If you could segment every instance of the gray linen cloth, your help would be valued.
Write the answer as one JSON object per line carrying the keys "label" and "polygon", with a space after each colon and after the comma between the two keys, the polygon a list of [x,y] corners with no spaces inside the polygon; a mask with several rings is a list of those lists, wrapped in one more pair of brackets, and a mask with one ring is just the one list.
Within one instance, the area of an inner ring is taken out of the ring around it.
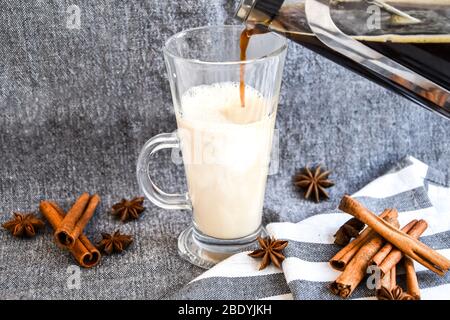
{"label": "gray linen cloth", "polygon": [[[218,0],[150,1],[133,0],[57,1],[0,0],[0,222],[7,221],[13,211],[35,211],[41,199],[54,199],[67,208],[82,191],[97,192],[102,196],[102,205],[85,231],[92,240],[98,240],[100,232],[119,229],[134,236],[136,240],[125,254],[104,259],[97,268],[81,271],[81,289],[69,289],[67,267],[74,263],[70,256],[55,247],[48,228],[33,240],[16,240],[0,229],[0,298],[81,299],[155,299],[172,294],[204,271],[177,257],[176,236],[191,223],[189,213],[180,211],[168,212],[150,205],[140,220],[123,225],[110,217],[107,211],[113,203],[138,193],[135,175],[136,158],[145,140],[158,133],[174,131],[175,123],[162,54],[163,43],[171,34],[190,27],[234,22],[231,16],[237,1]],[[297,221],[336,205],[342,194],[354,192],[382,173],[406,154],[410,154],[436,168],[447,168],[450,158],[450,134],[447,121],[438,117],[297,45],[290,44],[285,70],[277,124],[280,134],[280,167],[278,173],[269,177],[264,212],[265,222]],[[334,171],[333,177],[338,183],[331,191],[331,200],[318,205],[304,200],[291,183],[292,175],[305,164],[321,161]],[[158,183],[169,192],[185,190],[183,167],[172,164],[168,153],[161,153],[153,167]],[[75,22],[67,11],[74,3],[80,8],[80,28],[67,28]]]}

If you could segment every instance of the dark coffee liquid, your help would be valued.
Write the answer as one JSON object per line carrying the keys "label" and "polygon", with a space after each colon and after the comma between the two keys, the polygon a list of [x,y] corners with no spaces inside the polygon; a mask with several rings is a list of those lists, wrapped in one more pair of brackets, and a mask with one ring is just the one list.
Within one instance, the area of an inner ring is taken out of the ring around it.
{"label": "dark coffee liquid", "polygon": [[[251,28],[245,27],[240,36],[240,61],[245,61],[247,58],[247,49],[252,35],[259,34],[267,32],[267,31],[261,29],[255,28]],[[241,107],[245,107],[245,64],[240,64],[240,71],[240,97]]]}
{"label": "dark coffee liquid", "polygon": [[403,43],[385,42],[361,41],[366,45],[386,56],[390,57],[403,65],[420,74],[450,91],[450,43]]}
{"label": "dark coffee liquid", "polygon": [[[382,29],[373,31],[366,29],[366,3],[362,2],[349,2],[355,8],[349,7],[348,3],[337,5],[332,11],[332,17],[339,29],[366,45],[450,91],[450,6],[439,6],[431,10],[422,10],[415,4],[411,10],[406,3],[399,7],[403,11],[420,18],[421,22],[416,25],[399,24],[388,14],[384,12],[382,16]],[[398,79],[390,79],[383,77],[335,51],[323,44],[311,31],[306,17],[304,3],[299,0],[299,3],[284,5],[276,12],[271,12],[272,19],[268,20],[266,12],[259,21],[258,14],[254,14],[257,20],[247,22],[262,30],[278,32],[298,43],[362,75],[367,78],[424,106],[436,110],[450,118],[450,113],[449,109],[442,108],[448,98],[448,94],[442,91],[436,92],[423,92],[419,94],[411,90]]]}
{"label": "dark coffee liquid", "polygon": [[[436,48],[440,54],[449,52],[445,58],[450,58],[450,45],[445,43],[441,49],[439,44],[404,44],[384,43],[361,41],[365,44],[415,71],[450,91],[450,66],[445,65],[450,63],[448,60],[439,61],[429,57],[429,53]],[[391,79],[385,78],[348,58],[330,49],[314,36],[310,35],[301,35],[293,33],[286,33],[285,35],[292,40],[353,71],[386,88],[404,96],[409,99],[426,107],[435,104],[434,108],[440,108],[448,97],[440,92],[427,92],[423,95],[419,95],[401,85],[397,79]],[[408,51],[409,55],[401,55],[402,51]],[[413,48],[418,51],[407,50]]]}
{"label": "dark coffee liquid", "polygon": [[[246,58],[246,54],[251,35],[252,35],[252,30],[247,28],[245,28],[242,32],[240,36],[240,60],[245,62]],[[245,107],[245,64],[241,64],[240,67],[240,97],[241,107]]]}

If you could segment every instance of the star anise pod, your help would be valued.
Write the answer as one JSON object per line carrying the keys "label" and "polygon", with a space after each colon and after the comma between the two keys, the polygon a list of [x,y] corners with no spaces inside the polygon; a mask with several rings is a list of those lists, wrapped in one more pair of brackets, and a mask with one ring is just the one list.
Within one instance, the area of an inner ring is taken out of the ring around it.
{"label": "star anise pod", "polygon": [[102,233],[102,240],[98,243],[97,248],[107,254],[119,253],[126,249],[133,241],[131,235],[120,234],[120,231],[116,231],[112,234]]}
{"label": "star anise pod", "polygon": [[250,253],[249,252],[249,256],[256,258],[262,258],[262,261],[260,265],[259,270],[261,270],[265,268],[272,262],[276,267],[281,268],[281,263],[286,257],[282,254],[282,250],[288,245],[288,241],[281,240],[277,240],[273,238],[269,237],[263,238],[259,237],[257,238],[260,248]]}
{"label": "star anise pod", "polygon": [[138,219],[140,214],[145,211],[145,207],[143,205],[144,197],[136,197],[131,200],[122,199],[119,203],[114,204],[112,207],[112,215],[118,217],[123,222],[133,219]]}
{"label": "star anise pod", "polygon": [[328,179],[329,174],[330,175],[331,171],[322,171],[320,165],[313,170],[307,167],[305,167],[302,173],[296,175],[294,184],[299,187],[306,190],[305,193],[305,198],[308,200],[313,192],[316,203],[320,201],[321,195],[327,198],[329,198],[328,194],[325,190],[325,188],[328,188],[334,185],[334,182]]}
{"label": "star anise pod", "polygon": [[384,287],[381,287],[377,292],[377,296],[378,300],[415,300],[414,297],[404,292],[402,288],[399,286],[397,286],[391,290],[388,289]]}
{"label": "star anise pod", "polygon": [[12,220],[5,222],[2,226],[6,229],[11,232],[13,236],[20,237],[26,237],[30,238],[35,236],[38,229],[43,228],[45,224],[42,220],[37,218],[33,213],[23,214],[14,212],[14,217]]}

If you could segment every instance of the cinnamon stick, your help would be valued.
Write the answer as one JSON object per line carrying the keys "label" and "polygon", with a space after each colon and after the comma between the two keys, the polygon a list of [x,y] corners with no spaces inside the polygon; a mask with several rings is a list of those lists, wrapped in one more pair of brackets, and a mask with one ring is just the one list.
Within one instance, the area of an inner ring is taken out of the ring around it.
{"label": "cinnamon stick", "polygon": [[344,196],[339,206],[339,209],[352,215],[369,226],[381,236],[396,247],[406,255],[415,260],[434,272],[440,275],[444,275],[450,267],[450,260],[449,260],[434,250],[417,240],[392,226],[384,221],[371,212],[357,201],[349,196]]}
{"label": "cinnamon stick", "polygon": [[376,295],[379,300],[415,300],[415,298],[409,294],[403,291],[401,287],[397,285],[396,280],[396,267],[393,267],[390,271],[386,273],[385,278],[389,280],[390,283],[386,286],[387,281],[385,281],[385,284],[378,289]]}
{"label": "cinnamon stick", "polygon": [[414,266],[413,260],[408,257],[404,257],[404,264],[406,275],[406,281],[407,293],[412,296],[415,300],[420,300],[420,290],[417,277]]}
{"label": "cinnamon stick", "polygon": [[[377,235],[372,235],[369,239],[358,251],[348,264],[345,269],[331,285],[331,291],[335,294],[345,298],[349,297],[356,287],[362,281],[366,274],[369,263],[372,258],[381,248],[385,242],[381,236]],[[386,218],[387,223],[391,224],[395,227],[399,227],[397,219],[397,212],[395,209],[390,211],[395,213],[393,217]]]}
{"label": "cinnamon stick", "polygon": [[335,239],[334,243],[338,245],[343,246],[347,245],[351,240],[353,238],[359,237],[358,236],[362,229],[364,229],[365,225],[355,218],[351,218],[342,225],[334,235]]}
{"label": "cinnamon stick", "polygon": [[[370,261],[370,265],[374,265],[379,266],[382,262],[389,254],[394,248],[393,244],[387,243],[386,243],[380,251],[373,257],[371,263]],[[417,220],[412,220],[411,222],[404,226],[401,230],[406,233],[410,231],[413,226],[417,223]]]}
{"label": "cinnamon stick", "polygon": [[[368,227],[360,233],[360,235],[343,248],[331,258],[329,262],[332,267],[337,270],[343,271],[347,265],[354,256],[363,245],[367,242],[369,238],[376,234],[370,227]],[[386,210],[380,214],[380,218],[384,219],[389,215],[396,214],[396,211]]]}
{"label": "cinnamon stick", "polygon": [[389,274],[389,279],[391,280],[390,285],[390,290],[395,289],[395,288],[397,285],[397,268],[398,267],[394,266],[390,269],[392,270],[386,274]]}
{"label": "cinnamon stick", "polygon": [[378,290],[382,288],[383,287],[390,290],[392,287],[392,283],[391,272],[388,273],[387,273],[382,277],[381,278],[380,288],[379,286]]}
{"label": "cinnamon stick", "polygon": [[75,241],[82,233],[84,228],[95,212],[96,208],[100,201],[100,197],[96,194],[90,197],[88,193],[84,193],[78,198],[61,223],[55,231],[55,237],[56,243],[62,247],[73,248]]}
{"label": "cinnamon stick", "polygon": [[[378,266],[379,266],[381,274],[385,273],[400,262],[404,254],[398,249],[394,248]],[[409,230],[408,235],[417,240],[424,231],[425,231],[428,226],[425,220],[420,220]]]}
{"label": "cinnamon stick", "polygon": [[394,267],[382,277],[380,287],[376,290],[376,295],[378,299],[382,298],[383,294],[383,288],[390,292],[396,288],[397,287],[396,276],[396,267]]}
{"label": "cinnamon stick", "polygon": [[[101,256],[100,252],[95,247],[88,239],[83,233],[75,241],[73,246],[69,250],[79,265],[83,267],[88,268],[92,267],[98,264],[100,260]],[[45,218],[49,221],[53,229],[57,229],[62,222],[64,217],[64,212],[56,203],[48,201],[42,201],[39,206],[40,210]]]}

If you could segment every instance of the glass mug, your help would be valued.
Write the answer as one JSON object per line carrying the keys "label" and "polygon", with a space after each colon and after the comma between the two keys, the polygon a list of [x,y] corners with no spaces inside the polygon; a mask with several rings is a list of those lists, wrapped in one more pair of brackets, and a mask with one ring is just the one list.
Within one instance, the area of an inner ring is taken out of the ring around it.
{"label": "glass mug", "polygon": [[[176,133],[161,133],[148,140],[140,153],[137,166],[137,178],[141,191],[153,204],[166,209],[184,209],[193,211],[193,225],[181,233],[178,240],[178,248],[181,256],[197,266],[208,268],[230,255],[239,251],[253,243],[262,232],[262,211],[283,68],[287,45],[286,40],[281,36],[271,33],[252,36],[248,46],[246,60],[240,61],[240,36],[243,26],[208,26],[182,31],[168,39],[164,47],[164,53],[178,129]],[[180,148],[187,180],[188,192],[183,194],[167,194],[153,182],[148,168],[155,152],[166,148]],[[241,71],[245,85],[244,92],[240,90]]]}

